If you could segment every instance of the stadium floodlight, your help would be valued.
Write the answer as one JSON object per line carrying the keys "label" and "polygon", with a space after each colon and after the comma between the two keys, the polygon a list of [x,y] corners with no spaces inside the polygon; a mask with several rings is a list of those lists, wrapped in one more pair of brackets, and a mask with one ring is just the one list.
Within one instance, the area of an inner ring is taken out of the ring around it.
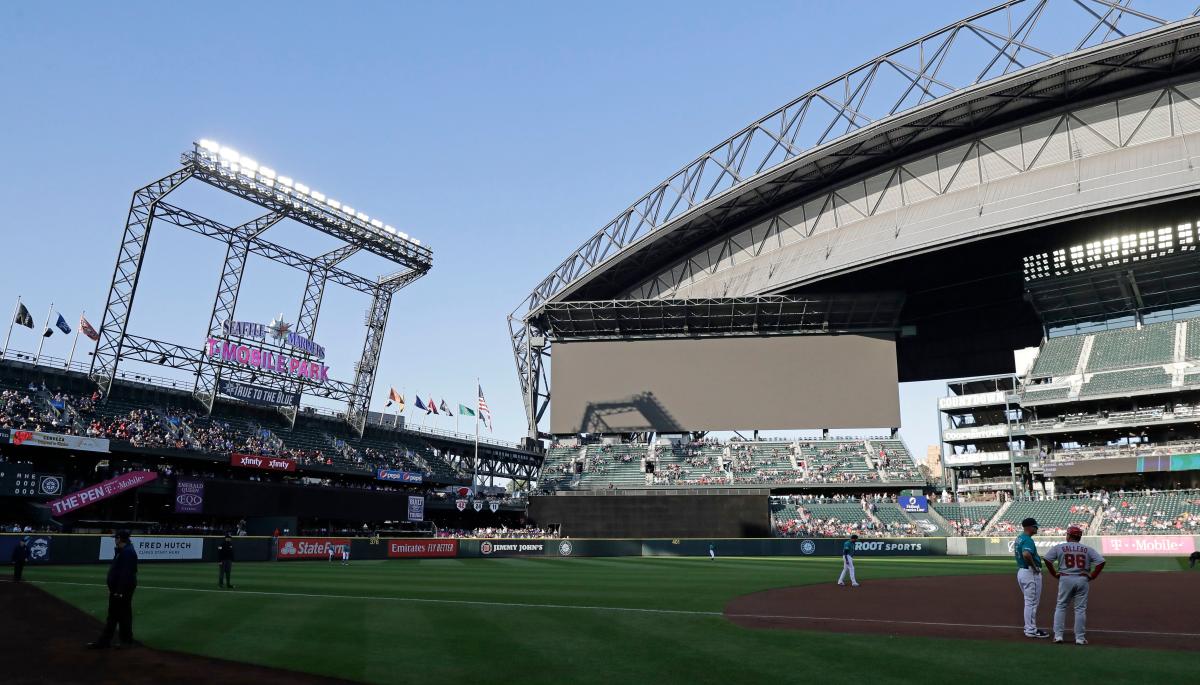
{"label": "stadium floodlight", "polygon": [[[308,185],[296,181],[291,177],[278,175],[275,170],[259,164],[255,159],[243,156],[234,149],[208,139],[201,139],[194,144],[194,155],[184,155],[204,168],[246,188],[247,192],[260,194],[272,202],[283,202],[293,210],[360,237],[380,240],[379,246],[391,255],[395,248],[384,246],[396,245],[402,241],[412,246],[421,247],[420,242],[368,215],[312,189]],[[429,248],[418,251],[421,258],[428,258]]]}

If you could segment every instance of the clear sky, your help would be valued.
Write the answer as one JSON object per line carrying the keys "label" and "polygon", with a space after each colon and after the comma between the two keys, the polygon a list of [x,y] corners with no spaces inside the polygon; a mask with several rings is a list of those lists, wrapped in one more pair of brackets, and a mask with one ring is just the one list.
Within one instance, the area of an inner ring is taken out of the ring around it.
{"label": "clear sky", "polygon": [[[22,296],[40,325],[51,302],[74,325],[81,310],[98,327],[132,191],[172,171],[193,140],[211,137],[419,238],[434,248],[435,269],[394,299],[375,395],[379,409],[390,386],[452,404],[472,403],[478,376],[495,415],[496,437],[518,439],[525,421],[504,318],[534,285],[580,243],[653,185],[748,122],[832,77],[897,45],[991,4],[987,2],[687,2],[554,3],[246,2],[0,3],[0,197],[4,258],[0,276],[0,312]],[[223,252],[221,244],[160,224],[153,232],[130,330],[196,348],[202,344]],[[349,379],[361,350],[365,295],[330,287],[315,338],[328,349],[332,376]],[[280,313],[294,322],[305,276],[261,259],[249,261],[237,318],[265,322]],[[903,435],[919,459],[937,435],[933,402],[942,384],[902,387]],[[262,213],[207,189],[184,187],[171,202],[231,224]],[[266,235],[314,255],[335,245],[333,240],[283,224]],[[371,276],[389,269],[365,255],[345,264]],[[59,334],[46,342],[46,354],[66,358],[72,340]],[[33,351],[37,334],[17,328],[11,346]]]}

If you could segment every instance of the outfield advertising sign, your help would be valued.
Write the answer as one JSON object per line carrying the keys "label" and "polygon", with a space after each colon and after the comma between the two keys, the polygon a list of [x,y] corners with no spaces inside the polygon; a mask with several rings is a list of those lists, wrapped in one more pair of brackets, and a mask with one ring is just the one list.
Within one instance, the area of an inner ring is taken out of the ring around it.
{"label": "outfield advertising sign", "polygon": [[546,553],[546,542],[542,540],[516,540],[502,539],[500,540],[485,540],[480,543],[480,555],[485,556],[540,556]]}
{"label": "outfield advertising sign", "polygon": [[[169,537],[147,536],[131,536],[131,542],[140,561],[180,561],[199,560],[203,558],[203,537]],[[111,560],[115,554],[115,539],[110,536],[101,537],[98,558],[102,560]]]}
{"label": "outfield advertising sign", "polygon": [[238,467],[274,471],[294,472],[298,468],[293,460],[284,458],[232,453],[230,460],[230,465]]}
{"label": "outfield advertising sign", "polygon": [[203,509],[205,484],[203,480],[189,479],[179,479],[176,483],[176,489],[174,511],[178,513],[201,513]]}
{"label": "outfield advertising sign", "polygon": [[899,506],[907,513],[924,513],[928,512],[928,500],[926,496],[900,496],[898,499]]}
{"label": "outfield advertising sign", "polygon": [[45,535],[27,535],[0,536],[0,558],[7,562],[11,557],[12,551],[23,537],[28,537],[29,559],[30,563],[47,563],[51,561],[50,553],[53,537]]}
{"label": "outfield advertising sign", "polygon": [[388,540],[387,557],[392,558],[439,558],[456,557],[458,553],[458,539],[413,540],[404,539],[400,540]]}
{"label": "outfield advertising sign", "polygon": [[350,538],[313,538],[279,537],[278,543],[277,559],[282,560],[309,559],[328,559],[330,548],[337,552],[342,547],[350,544]]}
{"label": "outfield advertising sign", "polygon": [[1105,555],[1130,555],[1134,556],[1153,555],[1186,556],[1196,551],[1194,537],[1185,535],[1150,535],[1146,536],[1108,536],[1101,538],[1101,552]]}
{"label": "outfield advertising sign", "polygon": [[115,477],[48,503],[53,515],[59,516],[138,487],[158,478],[157,472],[149,471],[133,471]]}
{"label": "outfield advertising sign", "polygon": [[423,474],[420,473],[389,469],[380,468],[376,470],[376,479],[383,481],[415,484],[419,484],[423,482]]}
{"label": "outfield advertising sign", "polygon": [[411,522],[424,520],[424,515],[425,499],[423,495],[412,495],[408,497],[408,503],[407,520]]}
{"label": "outfield advertising sign", "polygon": [[79,451],[101,452],[105,453],[109,452],[109,440],[98,438],[32,431],[10,430],[8,436],[9,442],[16,446],[27,445]]}

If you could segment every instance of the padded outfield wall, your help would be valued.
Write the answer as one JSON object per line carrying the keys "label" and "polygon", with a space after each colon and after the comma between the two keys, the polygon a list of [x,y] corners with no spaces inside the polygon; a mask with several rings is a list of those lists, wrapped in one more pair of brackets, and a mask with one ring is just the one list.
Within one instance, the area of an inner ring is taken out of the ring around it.
{"label": "padded outfield wall", "polygon": [[592,538],[697,538],[709,536],[721,538],[749,538],[770,536],[771,526],[767,495],[701,494],[671,494],[667,495],[564,495],[531,497],[527,514],[530,522],[543,528],[556,524],[571,537]]}
{"label": "padded outfield wall", "polygon": [[[783,539],[773,538],[498,539],[398,538],[350,538],[335,537],[283,537],[275,541],[267,537],[240,537],[234,539],[236,562],[266,561],[326,560],[329,548],[349,544],[352,560],[539,557],[707,557],[710,543],[723,557],[839,557],[844,538]],[[858,557],[902,556],[971,556],[1010,557],[1013,537],[990,537],[986,538],[879,538],[859,540],[856,553]],[[100,564],[112,559],[112,536],[93,534],[55,534],[31,533],[35,554],[30,567],[48,564]],[[1082,540],[1109,556],[1163,556],[1183,558],[1200,548],[1200,536],[1087,536]],[[219,537],[181,536],[133,536],[143,563],[215,562]],[[0,558],[7,559],[20,534],[0,534]],[[1062,541],[1059,537],[1038,538],[1038,547],[1045,549]]]}

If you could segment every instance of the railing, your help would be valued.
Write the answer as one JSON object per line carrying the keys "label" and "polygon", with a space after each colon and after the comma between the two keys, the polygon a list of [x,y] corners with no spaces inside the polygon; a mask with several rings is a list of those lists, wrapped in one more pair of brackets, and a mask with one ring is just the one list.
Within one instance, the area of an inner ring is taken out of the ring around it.
{"label": "railing", "polygon": [[[44,368],[79,373],[85,375],[90,371],[90,364],[73,360],[69,365],[65,359],[44,355],[38,359],[35,354],[9,348],[6,353],[0,353],[0,359],[20,362],[30,365]],[[187,381],[148,374],[118,371],[115,379],[138,383],[142,383],[166,389],[184,390],[190,392],[193,384]],[[475,440],[474,433],[461,433],[429,427],[412,425],[406,422],[399,430],[443,437],[448,437],[470,442]],[[314,405],[302,404],[300,413],[340,419],[344,418],[344,412]],[[489,437],[479,436],[479,443],[514,449],[520,448],[517,443]],[[386,414],[381,414],[380,421],[371,424],[386,428],[397,428],[386,420]]]}

